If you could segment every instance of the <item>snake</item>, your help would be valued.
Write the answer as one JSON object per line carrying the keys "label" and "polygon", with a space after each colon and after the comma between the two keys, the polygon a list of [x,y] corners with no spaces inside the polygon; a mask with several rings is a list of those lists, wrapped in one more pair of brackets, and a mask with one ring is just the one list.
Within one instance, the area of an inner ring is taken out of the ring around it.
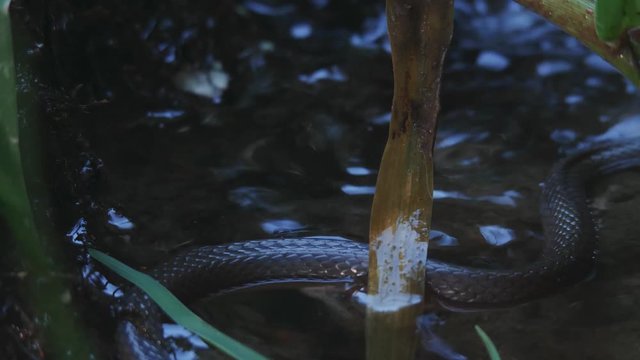
{"label": "snake", "polygon": [[[587,187],[594,178],[640,166],[640,138],[629,140],[593,144],[555,163],[541,187],[540,215],[544,234],[544,243],[538,257],[528,264],[508,269],[488,269],[464,266],[428,258],[426,264],[426,286],[438,300],[447,306],[468,309],[480,309],[515,305],[548,295],[584,280],[594,270],[597,253],[597,225],[587,199]],[[207,295],[227,292],[243,288],[275,284],[331,283],[364,284],[367,274],[369,244],[338,237],[309,236],[305,237],[256,240],[200,247],[181,253],[151,270],[150,274],[180,299],[188,302]],[[130,288],[117,302],[115,312],[118,320],[116,328],[116,345],[119,358],[123,360],[150,360],[171,359],[172,355],[163,343],[162,330],[162,312],[145,293],[136,288]]]}

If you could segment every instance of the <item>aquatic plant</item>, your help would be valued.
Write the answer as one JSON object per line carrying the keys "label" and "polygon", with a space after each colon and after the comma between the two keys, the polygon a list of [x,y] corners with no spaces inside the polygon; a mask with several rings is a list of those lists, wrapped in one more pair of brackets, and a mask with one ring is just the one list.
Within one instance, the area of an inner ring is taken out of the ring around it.
{"label": "aquatic plant", "polygon": [[129,281],[147,293],[152,300],[173,320],[186,328],[226,354],[236,359],[259,360],[267,359],[250,348],[249,348],[226,335],[206,322],[194,313],[179,300],[168,290],[156,280],[150,276],[135,270],[114,258],[100,251],[93,249],[88,249],[91,256],[125,279]]}
{"label": "aquatic plant", "polygon": [[500,356],[495,345],[491,339],[481,327],[475,324],[475,330],[478,335],[481,339],[484,345],[491,360],[501,360]]}
{"label": "aquatic plant", "polygon": [[26,174],[32,178],[38,178],[38,169],[27,168],[25,164],[25,154],[20,150],[34,142],[34,136],[18,124],[29,121],[28,117],[36,109],[27,109],[18,114],[12,34],[9,16],[9,1],[0,1],[0,214],[8,226],[11,234],[3,239],[5,246],[14,245],[16,253],[14,267],[25,274],[24,282],[26,286],[23,293],[15,295],[23,297],[33,317],[42,321],[41,334],[36,334],[39,338],[47,340],[48,352],[59,357],[86,359],[91,358],[91,342],[87,339],[72,305],[71,285],[64,277],[58,276],[64,272],[60,265],[59,249],[53,244],[48,244],[43,223],[36,221],[29,199]]}
{"label": "aquatic plant", "polygon": [[628,29],[632,29],[636,27],[640,24],[640,5],[637,1],[627,0],[597,0],[595,6],[595,17],[596,33],[601,40],[608,41],[615,41],[623,37]]}
{"label": "aquatic plant", "polygon": [[439,106],[439,89],[444,56],[451,40],[453,25],[453,1],[387,0],[387,20],[392,52],[394,91],[388,140],[383,155],[377,180],[371,215],[369,239],[369,267],[367,327],[367,359],[408,359],[414,357],[416,338],[414,320],[421,310],[424,296],[426,261],[433,200],[433,151]]}
{"label": "aquatic plant", "polygon": [[[369,300],[367,319],[367,358],[409,358],[413,357],[411,342],[406,340],[411,334],[412,319],[417,315],[418,307],[414,305],[423,301],[425,268],[433,200],[433,150],[439,106],[439,91],[444,55],[449,45],[453,26],[453,1],[387,0],[387,19],[392,52],[394,80],[394,94],[389,135],[379,170],[371,216],[369,240]],[[626,29],[639,23],[635,0],[599,1],[597,5],[592,1],[584,0],[559,1],[545,0],[515,0],[521,4],[538,13],[581,41],[611,63],[637,85],[640,79],[636,57],[628,43]],[[478,332],[487,345],[488,337],[477,327]]]}
{"label": "aquatic plant", "polygon": [[634,48],[633,44],[637,43],[637,28],[640,24],[640,18],[636,1],[632,0],[515,0],[515,1],[540,15],[580,41],[589,48],[615,67],[636,86],[640,84],[640,69],[637,61],[639,53]]}
{"label": "aquatic plant", "polygon": [[[609,61],[636,84],[640,78],[634,56],[634,48],[627,45],[635,42],[629,30],[638,24],[635,9],[632,1],[599,0],[596,4],[592,1],[538,1],[516,0],[559,25]],[[44,248],[35,240],[38,236],[33,233],[35,227],[29,218],[30,211],[24,185],[19,182],[12,185],[12,180],[0,179],[5,186],[0,191],[0,198],[3,202],[3,213],[16,218],[15,222],[9,218],[10,222],[16,224],[25,219],[30,225],[25,227],[25,233],[17,236],[19,240],[26,239],[23,245],[36,247],[36,262],[40,261],[41,252]],[[17,139],[17,128],[7,127],[7,133],[0,133],[0,141],[6,141],[9,157],[15,166],[10,165],[2,169],[15,169],[15,179],[22,179],[22,172],[17,144],[12,143],[12,139]],[[428,228],[428,218],[429,211],[419,212],[420,227]],[[4,34],[0,44],[10,44],[10,32],[1,27],[0,34]],[[409,167],[420,174],[429,173],[429,164],[423,164],[415,168]],[[0,62],[0,72],[5,71],[12,74],[13,64]],[[15,124],[10,111],[3,117],[2,124]],[[421,178],[420,182],[428,195],[433,185],[426,180]],[[15,88],[15,83],[3,80],[9,95]],[[4,16],[0,25],[8,27],[8,18],[5,10],[0,16]],[[64,328],[64,318],[59,321],[56,315],[56,325]],[[53,346],[64,342],[53,339]],[[6,9],[9,1],[5,1],[1,9]],[[7,96],[7,102],[12,101],[12,96]],[[0,54],[12,54],[1,50]],[[71,314],[67,319],[72,319]]]}

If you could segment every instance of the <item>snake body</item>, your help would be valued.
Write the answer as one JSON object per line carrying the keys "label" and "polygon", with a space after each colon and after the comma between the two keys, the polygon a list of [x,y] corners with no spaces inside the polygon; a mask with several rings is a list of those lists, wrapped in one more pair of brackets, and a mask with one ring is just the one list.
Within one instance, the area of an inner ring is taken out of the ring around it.
{"label": "snake body", "polygon": [[[480,308],[502,306],[521,303],[553,292],[584,279],[594,268],[596,251],[596,228],[594,219],[587,204],[586,186],[589,179],[640,165],[640,140],[596,145],[564,159],[555,164],[543,185],[540,210],[545,239],[543,249],[538,259],[524,267],[504,270],[492,270],[456,265],[429,258],[427,262],[427,285],[439,300],[449,306],[467,308]],[[197,248],[177,256],[153,270],[151,274],[183,301],[189,301],[208,294],[229,291],[237,288],[275,283],[335,282],[351,283],[366,277],[368,260],[368,245],[342,238],[304,237],[306,238],[258,240]],[[117,312],[120,319],[117,332],[119,355],[121,359],[167,359],[170,355],[162,345],[161,313],[148,297],[139,290],[133,289],[119,301]]]}

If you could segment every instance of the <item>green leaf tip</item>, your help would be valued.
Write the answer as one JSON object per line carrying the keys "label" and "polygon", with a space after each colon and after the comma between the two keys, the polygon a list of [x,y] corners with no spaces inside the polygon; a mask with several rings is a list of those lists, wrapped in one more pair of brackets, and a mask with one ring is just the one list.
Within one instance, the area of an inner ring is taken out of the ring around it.
{"label": "green leaf tip", "polygon": [[114,258],[98,250],[90,248],[88,251],[93,258],[101,263],[120,276],[129,281],[141,289],[172,319],[177,323],[199,336],[212,345],[233,358],[244,360],[266,360],[267,358],[233,339],[207,323],[188,308],[167,289],[156,280],[150,276],[134,269]]}
{"label": "green leaf tip", "polygon": [[498,352],[496,347],[488,335],[477,325],[474,326],[474,327],[477,333],[481,339],[486,349],[490,359],[493,360],[501,360],[501,358]]}

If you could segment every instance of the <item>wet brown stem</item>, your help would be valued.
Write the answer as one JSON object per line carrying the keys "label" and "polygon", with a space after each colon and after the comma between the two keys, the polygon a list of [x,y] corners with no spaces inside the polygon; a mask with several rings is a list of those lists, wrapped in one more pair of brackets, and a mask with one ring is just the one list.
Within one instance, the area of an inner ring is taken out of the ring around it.
{"label": "wet brown stem", "polygon": [[387,0],[387,18],[392,50],[394,81],[394,95],[389,136],[382,160],[373,203],[370,232],[369,294],[371,300],[367,320],[367,358],[372,359],[401,359],[414,357],[415,345],[415,319],[424,295],[425,264],[428,236],[431,219],[433,184],[432,159],[439,104],[439,89],[444,56],[451,38],[453,22],[453,0]]}

